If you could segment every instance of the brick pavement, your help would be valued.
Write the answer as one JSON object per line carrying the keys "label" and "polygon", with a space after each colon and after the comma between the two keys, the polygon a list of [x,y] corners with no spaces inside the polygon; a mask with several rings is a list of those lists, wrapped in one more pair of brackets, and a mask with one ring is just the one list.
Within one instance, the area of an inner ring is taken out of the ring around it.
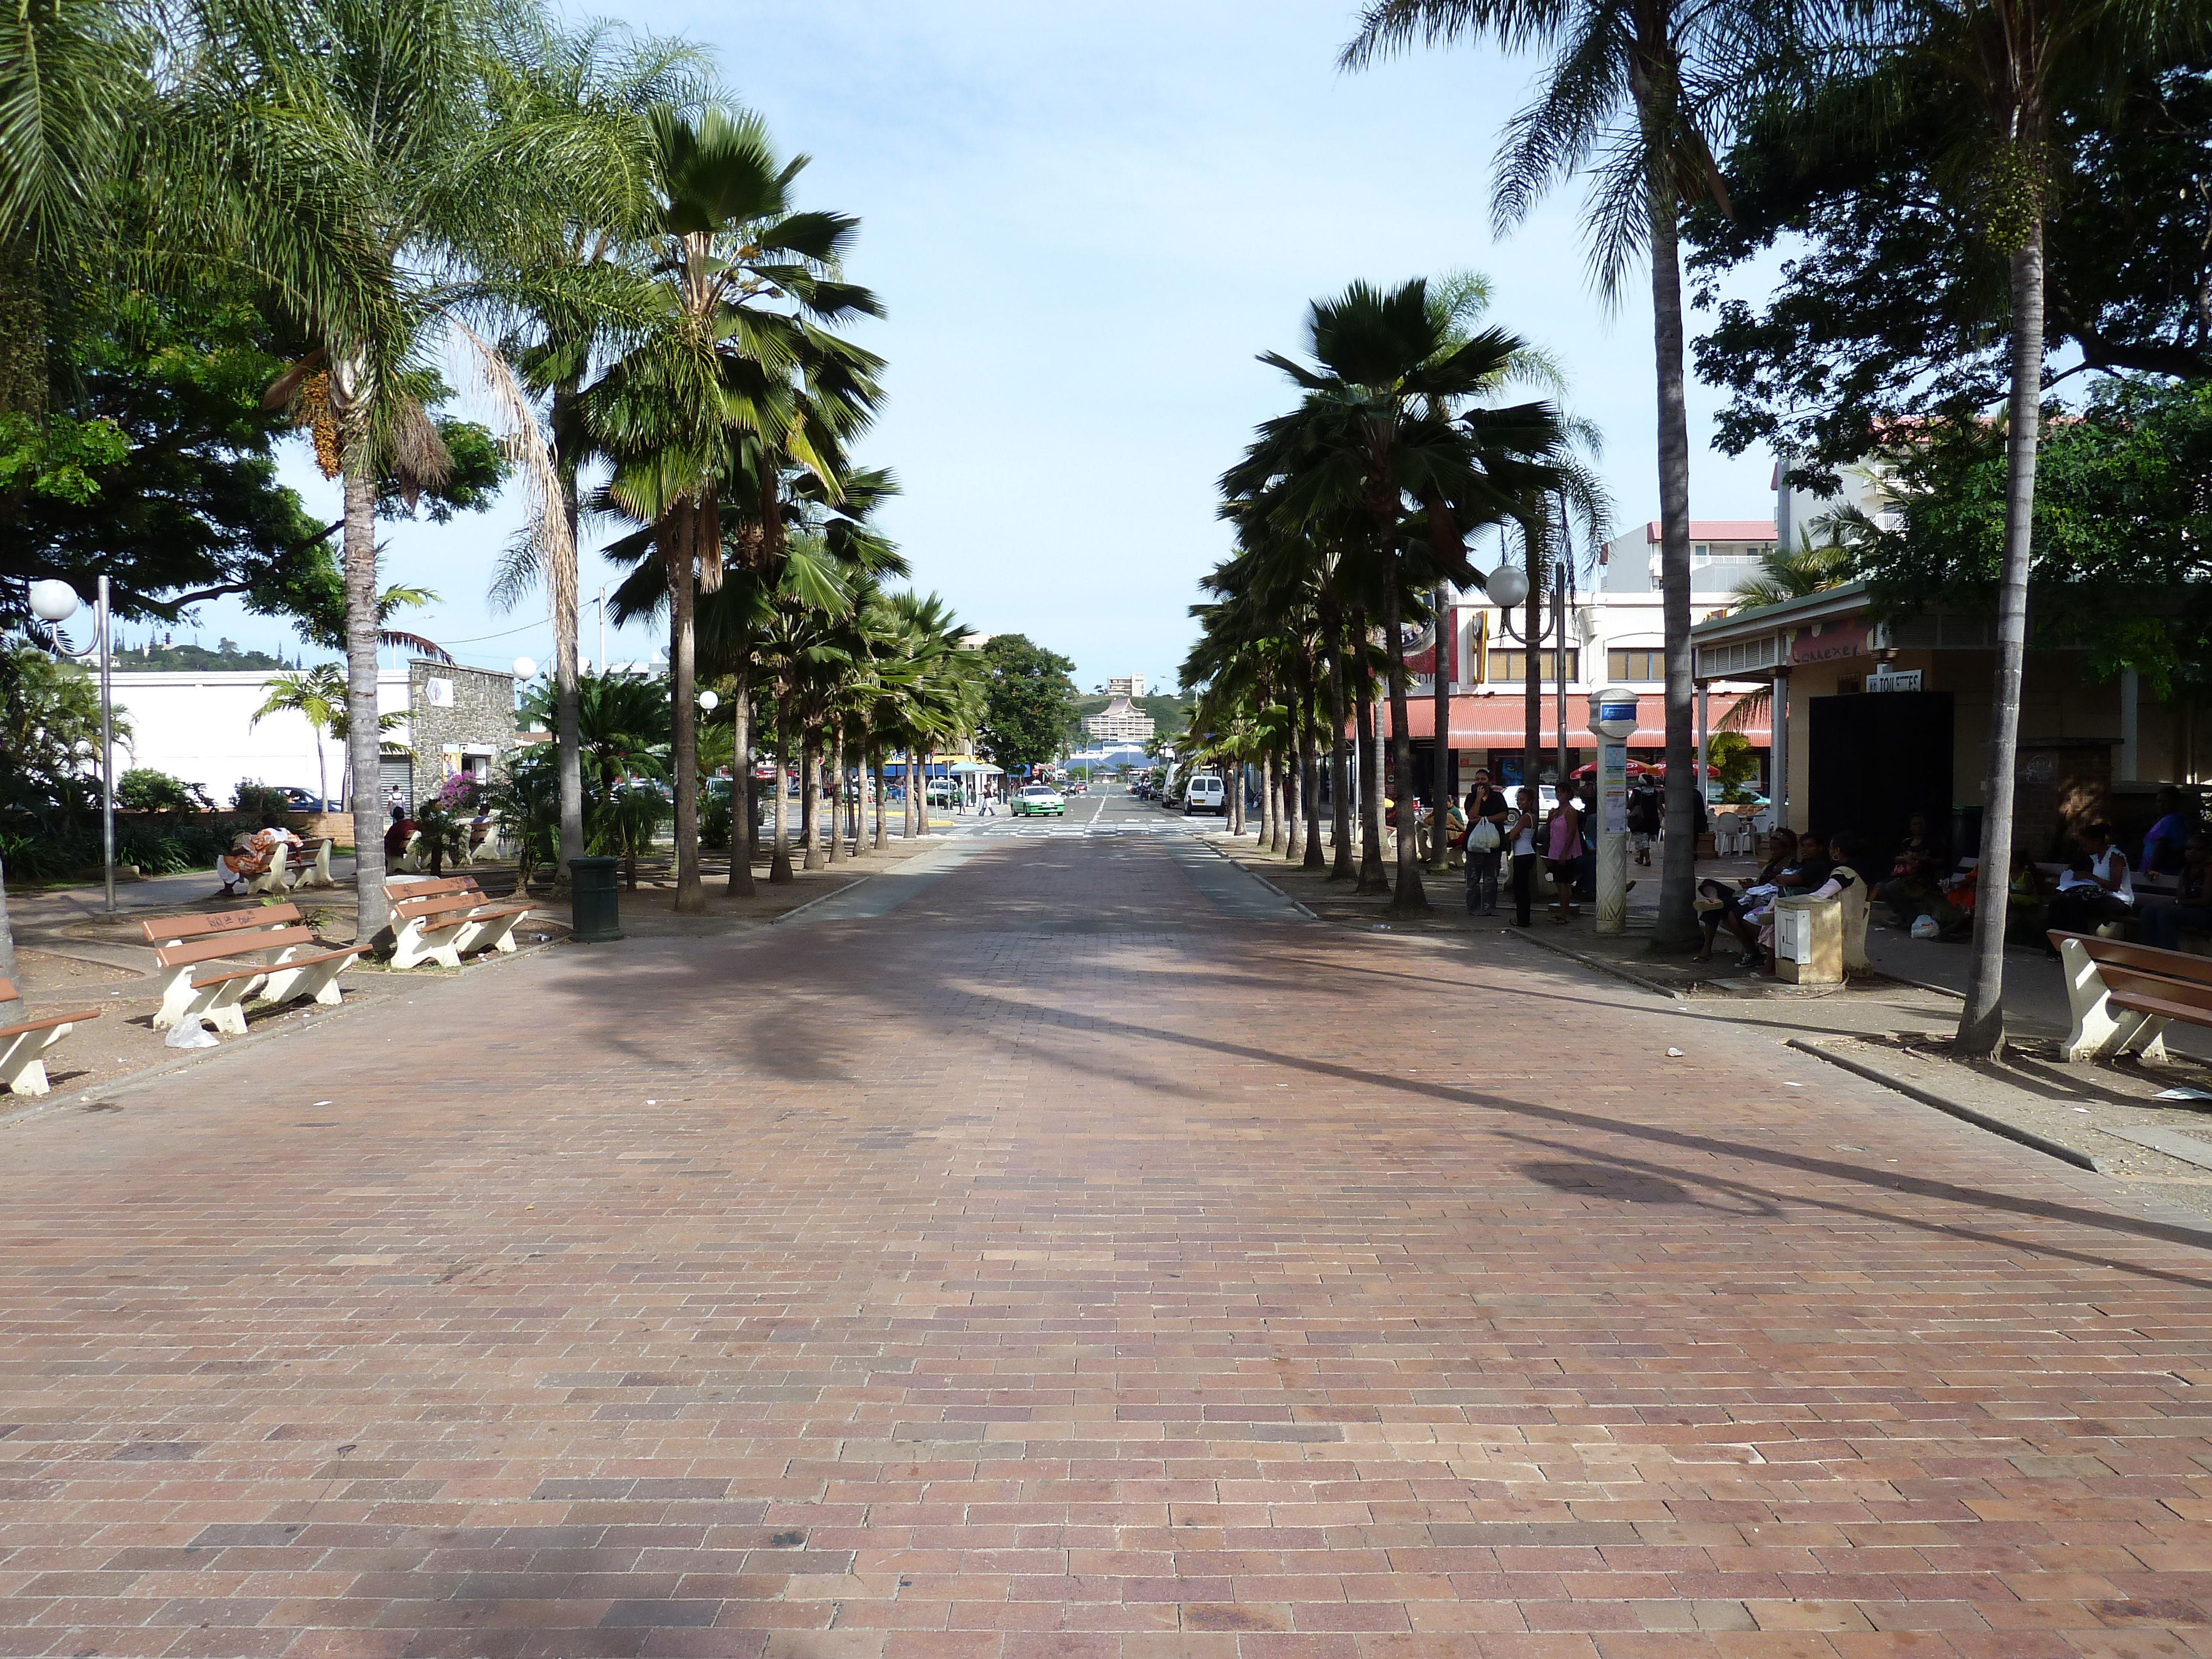
{"label": "brick pavement", "polygon": [[0,1255],[0,1654],[955,1656],[1514,1656],[2212,1655],[2212,1253],[2126,1192],[1780,1052],[1771,1034],[1698,1025],[1526,947],[1221,921],[1149,837],[994,846],[886,918],[539,955],[336,1019],[312,1038],[242,1051],[147,1090],[11,1121]]}

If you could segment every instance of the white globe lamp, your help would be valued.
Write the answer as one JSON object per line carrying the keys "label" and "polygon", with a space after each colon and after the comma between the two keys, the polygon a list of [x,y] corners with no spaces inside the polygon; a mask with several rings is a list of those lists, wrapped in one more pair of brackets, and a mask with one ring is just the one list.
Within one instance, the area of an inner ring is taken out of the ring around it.
{"label": "white globe lamp", "polygon": [[1485,591],[1492,601],[1510,611],[1525,601],[1529,592],[1527,574],[1518,568],[1503,564],[1483,581]]}
{"label": "white globe lamp", "polygon": [[717,693],[710,689],[700,691],[697,701],[699,708],[703,711],[710,713],[718,707],[720,700]]}
{"label": "white globe lamp", "polygon": [[32,584],[28,591],[28,600],[32,612],[42,621],[51,624],[57,624],[68,620],[79,608],[79,600],[74,589],[67,581],[48,578]]}
{"label": "white globe lamp", "polygon": [[513,671],[514,678],[519,681],[527,681],[536,677],[538,669],[533,659],[526,656],[520,656],[514,660]]}

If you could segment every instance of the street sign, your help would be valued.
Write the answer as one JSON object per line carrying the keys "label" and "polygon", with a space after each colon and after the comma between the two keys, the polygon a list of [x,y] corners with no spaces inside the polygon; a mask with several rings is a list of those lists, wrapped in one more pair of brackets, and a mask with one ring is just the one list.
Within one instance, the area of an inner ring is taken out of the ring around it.
{"label": "street sign", "polygon": [[1898,671],[1884,670],[1868,676],[1863,683],[1867,692],[1917,692],[1923,690],[1923,670]]}

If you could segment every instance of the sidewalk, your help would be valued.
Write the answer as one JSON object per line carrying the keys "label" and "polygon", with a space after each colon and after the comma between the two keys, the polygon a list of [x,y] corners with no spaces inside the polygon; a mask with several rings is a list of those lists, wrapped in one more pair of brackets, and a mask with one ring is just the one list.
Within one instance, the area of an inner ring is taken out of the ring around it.
{"label": "sidewalk", "polygon": [[[2008,1049],[2002,1063],[1954,1059],[1947,1051],[1960,1016],[1968,957],[1966,945],[1912,939],[1905,930],[1871,926],[1867,947],[1876,974],[1838,987],[1796,987],[1735,969],[1725,945],[1709,964],[1650,953],[1659,869],[1633,867],[1626,933],[1597,936],[1593,906],[1561,925],[1540,907],[1528,930],[1510,927],[1510,901],[1500,917],[1468,916],[1461,872],[1443,879],[1424,872],[1431,911],[1413,919],[1388,916],[1389,893],[1363,896],[1257,849],[1250,834],[1210,837],[1224,854],[1334,924],[1363,931],[1519,940],[1668,999],[1683,1018],[1770,1029],[1777,1042],[1858,1067],[1913,1097],[2115,1179],[2173,1187],[2175,1201],[2212,1216],[2212,1100],[2158,1101],[2159,1091],[2178,1087],[2212,1091],[2212,1030],[2169,1027],[2170,1064],[2063,1065],[2056,1052],[2071,1022],[2059,967],[2034,951],[2007,951],[2005,997]],[[1698,874],[1734,880],[1750,872],[1747,860],[1701,860]]]}

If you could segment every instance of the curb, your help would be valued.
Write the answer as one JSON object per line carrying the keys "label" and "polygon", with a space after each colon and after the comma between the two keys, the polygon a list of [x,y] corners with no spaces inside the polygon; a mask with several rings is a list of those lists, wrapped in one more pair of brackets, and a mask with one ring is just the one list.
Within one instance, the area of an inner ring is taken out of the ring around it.
{"label": "curb", "polygon": [[857,877],[827,893],[822,894],[770,919],[767,925],[771,926],[778,925],[868,880],[875,872],[869,872]]}
{"label": "curb", "polygon": [[2111,1173],[2096,1158],[2049,1138],[1923,1088],[1886,1074],[1870,1066],[1845,1057],[1802,1038],[1790,1037],[1786,1045],[1978,1127],[2027,1146],[2071,1165],[2099,1174]]}
{"label": "curb", "polygon": [[1677,1003],[1689,1000],[1684,993],[1650,979],[1609,960],[1583,953],[1555,942],[1531,930],[1501,929],[1503,935],[1520,939],[1594,970],[1615,977],[1640,988]]}

